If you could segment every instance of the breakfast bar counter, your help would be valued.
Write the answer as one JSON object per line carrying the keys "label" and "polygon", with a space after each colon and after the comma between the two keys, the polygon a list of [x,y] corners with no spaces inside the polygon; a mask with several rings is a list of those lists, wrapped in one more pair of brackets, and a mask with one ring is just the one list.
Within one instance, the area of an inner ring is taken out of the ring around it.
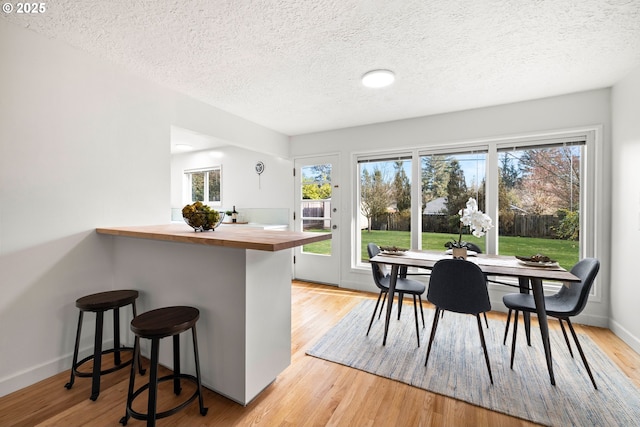
{"label": "breakfast bar counter", "polygon": [[[213,231],[195,232],[187,224],[166,224],[164,225],[98,228],[97,232],[110,244],[114,275],[114,289],[137,289],[140,293],[139,312],[166,306],[189,305],[199,308],[198,339],[203,385],[245,406],[274,380],[291,362],[291,307],[292,247],[329,239],[331,233],[316,233],[264,230],[244,227],[222,226]],[[161,344],[160,363],[172,369],[171,342]],[[194,359],[189,353],[191,346],[187,343],[180,348],[185,354],[181,359],[186,362]],[[187,364],[181,368],[185,372],[195,371],[195,367]],[[148,349],[142,347],[143,354],[148,354]]]}

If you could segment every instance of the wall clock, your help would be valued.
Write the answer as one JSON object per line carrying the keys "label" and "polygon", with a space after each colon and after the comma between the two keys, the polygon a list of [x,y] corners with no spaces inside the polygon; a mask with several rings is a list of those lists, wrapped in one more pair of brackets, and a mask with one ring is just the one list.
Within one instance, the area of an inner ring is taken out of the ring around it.
{"label": "wall clock", "polygon": [[255,166],[255,170],[258,175],[259,179],[259,190],[261,187],[260,177],[263,172],[264,172],[265,166],[263,162],[262,161],[258,161]]}

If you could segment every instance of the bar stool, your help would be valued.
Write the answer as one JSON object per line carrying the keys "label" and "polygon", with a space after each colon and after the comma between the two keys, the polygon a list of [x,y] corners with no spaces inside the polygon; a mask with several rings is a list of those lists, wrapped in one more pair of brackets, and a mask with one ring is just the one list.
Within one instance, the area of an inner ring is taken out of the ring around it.
{"label": "bar stool", "polygon": [[[201,379],[197,342],[196,323],[199,318],[199,310],[195,308],[186,306],[174,306],[156,309],[146,312],[134,318],[131,323],[131,330],[136,334],[134,345],[134,361],[140,354],[140,338],[151,339],[151,353],[149,381],[134,392],[135,374],[135,362],[131,367],[131,371],[127,399],[125,416],[121,418],[120,423],[125,427],[130,417],[140,420],[147,420],[147,426],[155,426],[156,419],[160,419],[174,414],[183,409],[198,396],[200,413],[204,417],[208,410],[203,403]],[[157,413],[157,394],[158,384],[165,381],[173,380],[173,390],[175,395],[179,395],[181,391],[180,379],[188,380],[196,384],[196,389],[192,396],[182,403],[171,409]],[[179,334],[190,329],[192,330],[193,347],[195,362],[196,376],[180,373],[180,355]],[[169,336],[173,336],[173,373],[158,379],[159,340]],[[148,390],[148,402],[146,414],[138,412],[132,409],[133,400],[146,390]]]}
{"label": "bar stool", "polygon": [[[119,312],[120,307],[132,304],[133,317],[137,316],[135,301],[139,295],[138,291],[132,290],[116,290],[87,295],[76,300],[76,307],[80,309],[70,380],[64,387],[71,389],[75,380],[75,376],[82,377],[92,377],[92,387],[90,399],[94,401],[98,398],[100,390],[100,376],[119,370],[132,363],[133,358],[123,363],[120,356],[122,351],[133,351],[133,347],[125,347],[120,345]],[[78,356],[84,312],[96,312],[96,317],[94,343],[94,353],[78,362]],[[114,345],[112,349],[102,351],[102,343],[104,312],[113,309]],[[102,370],[102,356],[114,352],[114,366]],[[93,360],[93,367],[92,372],[81,372],[77,369],[89,360]],[[140,365],[141,376],[145,372]]]}

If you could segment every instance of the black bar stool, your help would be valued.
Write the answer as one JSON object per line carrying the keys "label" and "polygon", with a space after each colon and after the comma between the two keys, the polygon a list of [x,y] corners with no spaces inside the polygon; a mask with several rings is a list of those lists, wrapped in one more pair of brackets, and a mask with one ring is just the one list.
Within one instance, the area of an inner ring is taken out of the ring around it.
{"label": "black bar stool", "polygon": [[[125,347],[120,345],[119,314],[120,307],[132,304],[133,317],[137,316],[135,301],[139,295],[138,291],[132,290],[116,290],[87,295],[76,300],[76,307],[80,309],[70,380],[64,387],[71,389],[75,380],[75,376],[82,377],[92,377],[92,390],[90,399],[94,401],[98,398],[100,390],[100,376],[119,370],[132,363],[133,358],[122,364],[120,352],[125,351],[133,351],[133,347]],[[96,313],[94,345],[94,353],[78,362],[78,355],[83,319],[83,315],[85,311]],[[114,345],[112,349],[102,351],[102,343],[104,312],[113,309]],[[112,367],[102,370],[102,355],[114,353],[114,363]],[[77,369],[89,360],[93,360],[93,367],[92,372],[81,372]],[[141,375],[145,372],[140,365],[140,371]]]}
{"label": "black bar stool", "polygon": [[[131,366],[131,370],[126,407],[126,415],[119,420],[123,426],[127,424],[129,417],[141,420],[147,420],[147,426],[155,426],[156,419],[160,419],[174,414],[184,408],[198,396],[201,416],[206,416],[208,410],[203,403],[201,379],[197,342],[196,323],[199,318],[199,310],[195,308],[186,306],[173,306],[148,311],[134,318],[131,323],[131,330],[135,333],[134,354],[134,361],[139,357],[140,349],[140,338],[151,339],[150,371],[149,382],[134,391],[135,375],[135,363]],[[196,384],[196,390],[190,398],[172,409],[157,413],[157,393],[158,383],[173,380],[173,390],[175,395],[179,395],[181,391],[180,379],[188,380]],[[179,334],[190,329],[192,332],[194,356],[195,360],[196,376],[180,373],[180,355]],[[159,343],[161,338],[173,336],[173,373],[159,378],[158,373]],[[138,412],[132,409],[133,400],[146,390],[148,390],[148,410],[146,414]]]}

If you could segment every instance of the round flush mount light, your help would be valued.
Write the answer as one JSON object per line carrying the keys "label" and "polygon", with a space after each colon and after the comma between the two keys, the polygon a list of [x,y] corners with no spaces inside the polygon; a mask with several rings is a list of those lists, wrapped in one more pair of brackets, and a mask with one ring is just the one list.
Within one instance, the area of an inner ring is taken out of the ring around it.
{"label": "round flush mount light", "polygon": [[178,143],[180,144],[175,144],[174,147],[175,151],[182,152],[192,151],[193,150],[193,146],[186,144]]}
{"label": "round flush mount light", "polygon": [[373,70],[366,73],[362,76],[362,84],[367,87],[374,88],[379,88],[387,86],[393,83],[395,79],[395,75],[392,71],[384,69],[380,69],[376,70]]}

